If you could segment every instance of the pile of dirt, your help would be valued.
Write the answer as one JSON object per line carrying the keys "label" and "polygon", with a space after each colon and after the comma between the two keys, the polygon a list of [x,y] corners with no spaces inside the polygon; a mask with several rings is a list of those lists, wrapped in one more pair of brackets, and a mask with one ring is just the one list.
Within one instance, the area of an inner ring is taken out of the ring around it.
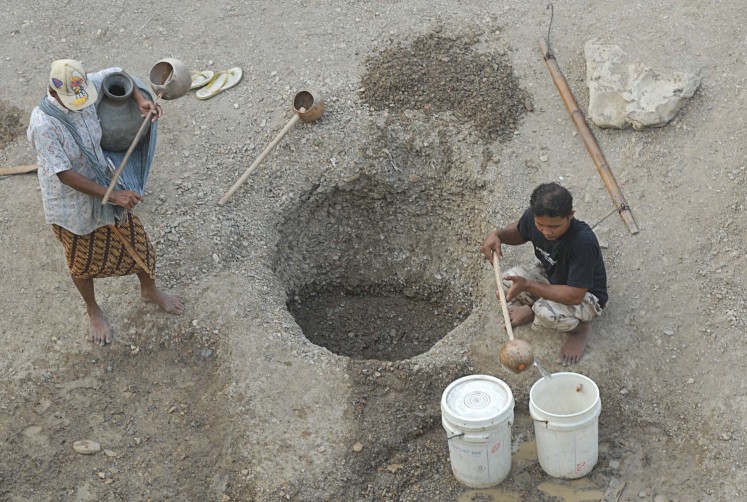
{"label": "pile of dirt", "polygon": [[505,54],[479,53],[477,47],[479,40],[476,36],[445,36],[437,30],[416,39],[408,46],[397,46],[386,49],[366,61],[366,72],[362,79],[363,98],[374,110],[393,109],[419,110],[428,113],[451,112],[460,119],[471,122],[477,135],[488,141],[504,141],[511,138],[526,110],[531,108],[527,93],[520,87],[508,58]]}
{"label": "pile of dirt", "polygon": [[5,102],[0,101],[0,150],[4,148],[16,138],[22,134],[26,128],[25,119],[27,113]]}

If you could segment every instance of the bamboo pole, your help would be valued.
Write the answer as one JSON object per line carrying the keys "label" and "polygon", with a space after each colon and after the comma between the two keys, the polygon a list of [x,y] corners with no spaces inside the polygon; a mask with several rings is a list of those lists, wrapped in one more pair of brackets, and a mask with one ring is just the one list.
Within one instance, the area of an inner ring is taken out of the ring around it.
{"label": "bamboo pole", "polygon": [[553,82],[558,90],[565,105],[597,169],[614,204],[623,220],[628,227],[631,234],[637,234],[639,230],[633,218],[631,211],[603,154],[576,101],[574,96],[553,55],[549,53],[545,39],[541,38],[539,42],[543,57],[551,74]]}

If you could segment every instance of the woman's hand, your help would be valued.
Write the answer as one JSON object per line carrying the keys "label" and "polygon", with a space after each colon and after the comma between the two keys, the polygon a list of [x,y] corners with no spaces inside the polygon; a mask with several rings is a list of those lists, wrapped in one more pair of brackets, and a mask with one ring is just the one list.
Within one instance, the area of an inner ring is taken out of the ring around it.
{"label": "woman's hand", "polygon": [[127,190],[121,190],[117,191],[113,191],[108,201],[129,210],[135,207],[142,199],[137,193]]}
{"label": "woman's hand", "polygon": [[150,113],[152,113],[151,121],[154,122],[161,118],[163,111],[161,106],[145,98],[137,86],[134,86],[133,93],[133,98],[138,106],[142,117],[145,118]]}
{"label": "woman's hand", "polygon": [[141,115],[144,119],[149,113],[152,113],[151,121],[154,122],[158,120],[162,115],[163,111],[161,106],[153,102],[143,98],[142,101],[137,102]]}

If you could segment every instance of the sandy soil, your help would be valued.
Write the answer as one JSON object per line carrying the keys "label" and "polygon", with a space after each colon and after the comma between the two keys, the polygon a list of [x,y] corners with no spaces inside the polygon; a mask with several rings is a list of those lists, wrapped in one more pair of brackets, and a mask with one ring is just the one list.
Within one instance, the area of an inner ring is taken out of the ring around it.
{"label": "sandy soil", "polygon": [[[74,1],[52,8],[21,0],[0,8],[5,91],[0,100],[0,165],[7,166],[35,161],[24,134],[27,117],[43,93],[50,61],[65,57],[81,59],[90,71],[116,65],[145,80],[155,61],[176,56],[193,69],[244,69],[241,84],[204,102],[190,95],[164,104],[158,148],[145,202],[137,210],[157,247],[159,283],[185,298],[187,313],[173,318],[140,301],[136,278],[105,279],[95,286],[116,334],[114,344],[103,349],[86,342],[85,310],[67,273],[62,250],[44,220],[35,175],[0,177],[0,269],[7,284],[0,293],[0,499],[14,501],[256,500],[547,501],[599,500],[616,484],[625,483],[619,501],[733,501],[747,498],[745,458],[745,279],[747,148],[744,107],[746,40],[741,2],[620,2],[571,0],[556,6],[550,44],[582,108],[588,101],[582,44],[590,38],[621,45],[632,58],[656,68],[699,71],[704,84],[672,124],[649,132],[593,130],[642,230],[633,237],[616,215],[599,225],[610,282],[610,304],[596,324],[585,358],[573,369],[598,383],[603,407],[599,422],[600,461],[589,476],[574,483],[550,478],[538,465],[527,392],[539,373],[508,374],[498,363],[497,351],[505,339],[491,270],[477,251],[488,230],[519,218],[535,185],[556,179],[573,191],[578,218],[593,225],[613,209],[608,195],[550,79],[536,43],[550,21],[544,4],[512,0],[495,4],[469,1],[171,2],[88,4]],[[457,377],[476,373],[493,374],[509,384],[516,398],[512,473],[498,488],[470,491],[453,479],[438,405],[443,389]],[[319,122],[296,125],[224,208],[215,203],[290,119],[292,97],[303,88],[320,92],[327,106]],[[547,333],[517,329],[551,372],[561,340]],[[76,454],[71,444],[84,438],[101,443],[96,455]],[[505,266],[531,259],[530,249],[508,249]],[[304,337],[305,321],[328,327],[310,334]]]}

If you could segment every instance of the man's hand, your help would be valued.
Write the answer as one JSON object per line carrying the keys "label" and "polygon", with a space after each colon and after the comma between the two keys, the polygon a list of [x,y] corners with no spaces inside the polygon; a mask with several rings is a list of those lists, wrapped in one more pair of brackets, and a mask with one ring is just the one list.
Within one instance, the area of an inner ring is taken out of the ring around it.
{"label": "man's hand", "polygon": [[127,190],[122,190],[118,191],[113,191],[109,199],[110,202],[117,205],[129,210],[135,207],[142,199],[137,193]]}
{"label": "man's hand", "polygon": [[526,278],[518,276],[505,276],[504,279],[512,282],[512,283],[506,294],[506,300],[510,301],[514,299],[528,288],[529,281]]}
{"label": "man's hand", "polygon": [[493,256],[493,250],[498,254],[499,259],[502,258],[501,247],[501,240],[498,236],[498,229],[489,234],[484,241],[481,250],[482,253],[488,261],[492,264]]}

